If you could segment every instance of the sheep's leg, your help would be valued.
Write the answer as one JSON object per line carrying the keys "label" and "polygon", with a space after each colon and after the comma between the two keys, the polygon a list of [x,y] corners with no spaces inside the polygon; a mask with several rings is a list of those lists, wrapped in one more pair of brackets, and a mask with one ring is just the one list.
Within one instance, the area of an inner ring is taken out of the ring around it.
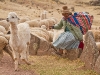
{"label": "sheep's leg", "polygon": [[3,57],[3,50],[0,50],[0,61]]}
{"label": "sheep's leg", "polygon": [[67,54],[66,56],[67,52],[67,49],[66,51],[64,48],[62,57],[65,58],[66,58]]}
{"label": "sheep's leg", "polygon": [[57,49],[57,51],[55,51],[56,54],[62,56],[63,52],[63,49]]}
{"label": "sheep's leg", "polygon": [[12,51],[9,45],[6,45],[3,50],[10,55],[13,61],[14,61],[14,57],[13,56]]}
{"label": "sheep's leg", "polygon": [[67,50],[64,49],[63,52],[64,56],[65,55],[67,54]]}

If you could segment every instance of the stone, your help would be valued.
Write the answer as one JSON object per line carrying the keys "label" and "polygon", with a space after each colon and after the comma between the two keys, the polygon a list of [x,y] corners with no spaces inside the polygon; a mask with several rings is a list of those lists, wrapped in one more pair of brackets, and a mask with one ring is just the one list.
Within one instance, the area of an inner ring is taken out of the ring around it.
{"label": "stone", "polygon": [[70,49],[72,50],[67,50],[66,57],[67,58],[70,60],[76,60],[78,57],[79,53],[79,49]]}
{"label": "stone", "polygon": [[95,65],[95,63],[99,55],[99,51],[98,50],[94,39],[93,34],[91,31],[88,31],[85,36],[84,47],[83,51],[80,57],[81,61],[82,61],[86,64],[84,65],[86,69],[93,69]]}
{"label": "stone", "polygon": [[94,71],[98,73],[99,75],[100,73],[100,54],[96,61],[94,68]]}
{"label": "stone", "polygon": [[32,55],[36,55],[39,48],[40,43],[40,39],[36,36],[31,34],[30,44],[29,49],[29,54]]}
{"label": "stone", "polygon": [[31,34],[31,40],[29,50],[29,54],[32,55],[51,55],[52,51],[53,51],[55,50],[51,48],[51,43],[50,43],[44,39],[41,38],[35,35]]}

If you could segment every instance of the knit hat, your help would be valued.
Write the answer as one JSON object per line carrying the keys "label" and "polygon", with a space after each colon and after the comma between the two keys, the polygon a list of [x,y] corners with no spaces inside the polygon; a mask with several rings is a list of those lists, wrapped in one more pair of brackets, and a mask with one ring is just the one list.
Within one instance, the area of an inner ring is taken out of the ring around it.
{"label": "knit hat", "polygon": [[62,14],[70,14],[68,15],[72,14],[69,10],[67,6],[64,6],[62,7],[63,11],[62,9]]}

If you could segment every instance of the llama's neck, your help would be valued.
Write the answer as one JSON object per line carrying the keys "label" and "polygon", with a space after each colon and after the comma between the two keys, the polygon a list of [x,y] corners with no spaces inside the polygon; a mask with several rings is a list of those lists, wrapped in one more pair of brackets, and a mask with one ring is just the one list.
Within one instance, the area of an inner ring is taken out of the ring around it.
{"label": "llama's neck", "polygon": [[11,22],[10,25],[11,23],[10,27],[11,35],[12,38],[17,39],[18,37],[18,29],[16,24]]}
{"label": "llama's neck", "polygon": [[11,34],[15,34],[13,35],[17,34],[18,29],[16,24],[15,23],[11,23],[10,27],[11,29]]}
{"label": "llama's neck", "polygon": [[11,33],[9,43],[14,46],[18,46],[17,47],[19,46],[19,42],[20,40],[18,36],[18,29],[16,24],[14,23],[10,23],[11,25],[10,24],[10,29]]}

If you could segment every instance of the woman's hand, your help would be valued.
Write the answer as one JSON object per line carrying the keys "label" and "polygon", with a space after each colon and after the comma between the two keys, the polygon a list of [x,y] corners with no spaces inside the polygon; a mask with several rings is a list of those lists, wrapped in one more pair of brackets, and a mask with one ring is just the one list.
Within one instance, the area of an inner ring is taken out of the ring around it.
{"label": "woman's hand", "polygon": [[54,29],[54,26],[49,26],[49,29]]}

